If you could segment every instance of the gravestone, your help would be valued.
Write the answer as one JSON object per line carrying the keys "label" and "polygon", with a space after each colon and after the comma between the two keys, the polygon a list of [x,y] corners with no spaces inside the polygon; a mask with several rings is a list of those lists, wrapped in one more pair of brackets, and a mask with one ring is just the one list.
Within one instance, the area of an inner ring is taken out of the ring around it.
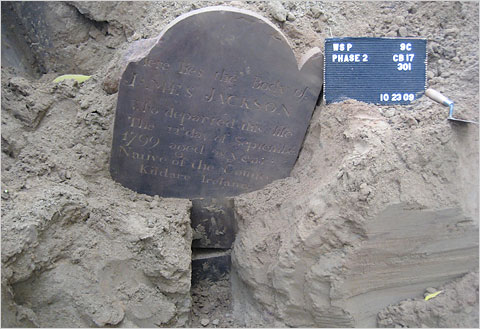
{"label": "gravestone", "polygon": [[226,197],[256,190],[275,180],[288,176],[297,158],[311,117],[321,90],[323,77],[323,56],[318,48],[312,49],[298,63],[288,41],[276,26],[253,12],[227,7],[218,6],[200,9],[178,17],[161,34],[148,55],[128,65],[120,81],[110,165],[112,178],[128,188],[144,194],[185,198]]}
{"label": "gravestone", "polygon": [[234,206],[232,198],[218,199],[203,198],[192,200],[191,219],[191,225],[193,229],[193,235],[192,248],[228,249],[232,247],[235,237]]}
{"label": "gravestone", "polygon": [[213,254],[192,254],[192,285],[204,280],[209,280],[210,282],[214,282],[226,277],[230,273],[231,267],[231,255],[229,251],[218,251]]}

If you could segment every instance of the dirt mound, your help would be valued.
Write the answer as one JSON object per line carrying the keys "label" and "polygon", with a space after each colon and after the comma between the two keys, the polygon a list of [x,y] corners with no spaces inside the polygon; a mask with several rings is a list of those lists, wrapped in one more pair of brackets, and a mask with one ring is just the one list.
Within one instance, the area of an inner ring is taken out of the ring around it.
{"label": "dirt mound", "polygon": [[422,298],[411,299],[403,301],[395,305],[389,306],[378,314],[378,326],[385,327],[462,327],[473,328],[478,326],[479,318],[478,302],[479,304],[478,288],[479,280],[478,273],[470,273],[465,276],[436,289],[427,287],[426,296],[440,292],[432,299],[426,300]]}
{"label": "dirt mound", "polygon": [[115,97],[106,95],[95,77],[80,85],[71,81],[59,84],[35,81],[15,76],[5,69],[2,75],[2,326],[76,326],[85,327],[123,324],[129,326],[149,326],[158,325],[181,326],[187,323],[190,311],[191,244],[190,211],[190,200],[163,199],[137,194],[112,181],[108,173],[108,164]]}
{"label": "dirt mound", "polygon": [[[456,131],[436,112],[426,110],[433,103],[423,98],[416,107],[424,110],[395,109],[394,116],[379,111],[377,107],[353,101],[320,107],[313,119],[300,159],[291,178],[276,182],[259,191],[237,197],[235,201],[239,229],[232,255],[239,287],[233,290],[234,304],[238,317],[246,313],[245,324],[269,323],[273,326],[375,326],[376,314],[386,305],[423,292],[426,287],[448,281],[478,267],[478,215],[469,213],[470,207],[465,205],[467,195],[478,193],[478,185],[467,185],[459,179],[466,169],[477,164],[469,162],[478,156],[476,127],[464,127]],[[469,157],[459,157],[464,151]]]}

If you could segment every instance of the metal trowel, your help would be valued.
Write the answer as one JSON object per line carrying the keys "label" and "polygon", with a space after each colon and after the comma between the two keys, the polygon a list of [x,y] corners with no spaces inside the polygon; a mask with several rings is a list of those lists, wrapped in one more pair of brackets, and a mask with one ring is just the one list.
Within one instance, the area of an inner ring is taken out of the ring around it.
{"label": "metal trowel", "polygon": [[449,111],[448,120],[460,123],[468,123],[477,124],[478,126],[478,122],[474,121],[455,118],[453,116],[454,106],[454,102],[439,92],[433,89],[430,88],[425,91],[425,95],[435,101],[439,103],[449,107]]}

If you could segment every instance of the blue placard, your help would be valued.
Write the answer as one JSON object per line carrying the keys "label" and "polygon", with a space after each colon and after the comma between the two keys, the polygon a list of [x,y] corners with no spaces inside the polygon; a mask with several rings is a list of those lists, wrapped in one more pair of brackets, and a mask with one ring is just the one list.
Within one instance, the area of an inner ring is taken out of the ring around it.
{"label": "blue placard", "polygon": [[327,104],[352,99],[375,104],[408,104],[423,95],[426,87],[426,70],[427,56],[425,39],[411,38],[382,38],[349,37],[345,38],[329,38],[325,40],[325,54],[324,97]]}

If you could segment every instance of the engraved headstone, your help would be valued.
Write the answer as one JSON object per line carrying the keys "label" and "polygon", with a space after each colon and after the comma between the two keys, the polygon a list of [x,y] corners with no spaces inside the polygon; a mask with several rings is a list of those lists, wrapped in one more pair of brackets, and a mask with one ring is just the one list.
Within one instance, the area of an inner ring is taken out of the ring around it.
{"label": "engraved headstone", "polygon": [[318,48],[312,49],[298,63],[286,38],[273,24],[253,12],[227,7],[208,7],[180,16],[164,30],[147,56],[128,65],[120,82],[115,121],[110,169],[113,179],[127,187],[141,193],[171,197],[227,197],[258,189],[275,180],[288,176],[296,160],[321,89],[323,77],[323,56]]}

